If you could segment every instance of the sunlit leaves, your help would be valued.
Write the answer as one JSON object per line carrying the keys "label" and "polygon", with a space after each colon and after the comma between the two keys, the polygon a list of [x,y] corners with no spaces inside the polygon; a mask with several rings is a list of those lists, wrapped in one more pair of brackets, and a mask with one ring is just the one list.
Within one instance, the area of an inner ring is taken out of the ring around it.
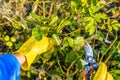
{"label": "sunlit leaves", "polygon": [[94,17],[96,22],[101,23],[103,19],[104,20],[107,19],[107,15],[102,13],[98,13],[97,15],[96,13]]}
{"label": "sunlit leaves", "polygon": [[[119,19],[119,9],[116,4],[114,8],[112,5],[114,4],[109,5],[106,0],[107,4],[103,4],[102,5],[101,0],[70,0],[72,1],[66,0],[61,0],[45,1],[47,0],[39,1],[37,0],[37,4],[36,1],[28,1],[31,3],[32,11],[24,14],[29,14],[28,16],[24,16],[24,17],[14,15],[14,17],[12,21],[7,19],[7,21],[6,22],[6,18],[1,20],[1,27],[0,28],[1,32],[0,37],[2,37],[2,40],[10,50],[12,48],[19,49],[22,44],[31,36],[31,33],[39,41],[42,37],[44,35],[54,39],[56,41],[57,45],[55,46],[54,53],[52,54],[48,54],[48,53],[39,57],[35,61],[35,65],[33,65],[35,68],[40,69],[44,69],[47,73],[45,73],[44,79],[45,79],[49,76],[52,79],[74,79],[73,77],[81,79],[81,76],[75,75],[80,73],[76,71],[76,72],[77,73],[72,76],[68,77],[66,77],[66,72],[68,69],[69,65],[65,65],[67,64],[71,64],[74,60],[75,61],[78,56],[80,56],[80,59],[77,60],[73,66],[70,71],[70,73],[74,73],[74,70],[77,69],[80,71],[83,67],[82,64],[83,64],[82,59],[81,57],[84,55],[84,51],[83,46],[85,45],[84,41],[88,41],[88,43],[93,44],[92,46],[95,53],[95,58],[99,61],[100,58],[105,52],[109,46],[110,45],[105,43],[105,37],[108,31],[110,34],[107,38],[112,42],[115,35],[114,33],[118,30],[120,26]],[[6,25],[10,27],[5,29],[4,30],[6,30],[2,33],[3,29],[2,28],[2,27],[6,26]],[[32,73],[28,71],[27,75],[30,79]],[[11,26],[13,26],[12,27],[14,31],[10,31],[6,32]],[[118,54],[118,57],[115,57],[118,61],[120,57]],[[115,51],[120,53],[120,49],[118,48],[119,49]],[[116,45],[114,45],[112,49],[109,52],[114,49]],[[26,7],[25,9],[30,9],[29,5],[28,8]],[[26,29],[26,24],[27,22],[28,27]],[[61,72],[61,69],[63,69],[64,73]],[[115,72],[118,70],[112,72],[116,73],[115,74],[120,72]],[[113,64],[111,64],[111,66],[113,69]],[[14,8],[15,10],[18,11],[18,9]],[[112,69],[110,68],[108,67],[110,71]],[[5,20],[5,24],[3,23],[2,22],[4,22],[4,20]],[[20,24],[24,22],[25,23],[25,24]],[[26,0],[24,4],[26,5]],[[15,12],[13,13],[17,13],[19,12]],[[107,54],[105,58],[108,56]],[[49,75],[51,76],[47,75],[47,74],[51,74]],[[10,23],[8,22],[11,21]],[[10,36],[9,33],[10,32]]]}
{"label": "sunlit leaves", "polygon": [[111,27],[112,25],[113,29],[117,31],[118,29],[119,26],[120,28],[120,23],[116,20],[112,20],[111,23]]}
{"label": "sunlit leaves", "polygon": [[117,31],[120,26],[120,23],[116,20],[112,20],[108,19],[107,24],[108,22],[108,27],[109,31],[116,30]]}
{"label": "sunlit leaves", "polygon": [[64,40],[64,44],[63,47],[67,47],[68,46],[73,47],[77,46],[82,47],[84,43],[84,38],[79,36],[74,39],[70,37],[66,37]]}
{"label": "sunlit leaves", "polygon": [[9,41],[10,38],[7,34],[4,39],[5,41]]}
{"label": "sunlit leaves", "polygon": [[72,23],[68,20],[64,19],[62,19],[57,28],[57,32],[59,33],[61,29],[67,25],[70,25]]}
{"label": "sunlit leaves", "polygon": [[42,39],[43,34],[44,36],[44,31],[38,28],[33,28],[32,33],[32,34],[36,39],[37,40],[38,40]]}
{"label": "sunlit leaves", "polygon": [[50,22],[52,20],[48,18],[42,18],[36,14],[32,13],[30,14],[33,18],[34,19],[40,22],[41,21],[45,21]]}
{"label": "sunlit leaves", "polygon": [[77,39],[76,37],[74,41],[75,45],[80,46],[84,43],[84,38],[82,37],[77,37]]}
{"label": "sunlit leaves", "polygon": [[11,37],[11,41],[14,42],[16,41],[16,38],[15,37]]}
{"label": "sunlit leaves", "polygon": [[120,79],[119,74],[120,76],[120,70],[118,69],[114,69],[110,71],[113,76],[115,80],[119,80]]}
{"label": "sunlit leaves", "polygon": [[50,25],[54,24],[58,19],[58,16],[54,16],[56,17],[53,17],[51,23],[50,21]]}
{"label": "sunlit leaves", "polygon": [[6,45],[10,47],[14,46],[12,45],[14,44],[10,41],[6,42]]}
{"label": "sunlit leaves", "polygon": [[83,23],[85,27],[86,32],[89,32],[90,36],[92,34],[94,34],[96,27],[94,21],[95,20],[91,17],[85,17],[84,19],[84,23]]}
{"label": "sunlit leaves", "polygon": [[7,46],[10,48],[12,47],[14,42],[16,42],[16,38],[15,37],[11,37],[8,35],[7,34],[4,38],[4,40]]}

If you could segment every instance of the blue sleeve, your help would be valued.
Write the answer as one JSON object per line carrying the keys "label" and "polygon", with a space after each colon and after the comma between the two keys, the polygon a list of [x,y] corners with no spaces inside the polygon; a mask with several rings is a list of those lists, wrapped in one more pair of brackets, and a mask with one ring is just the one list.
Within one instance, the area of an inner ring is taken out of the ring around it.
{"label": "blue sleeve", "polygon": [[4,54],[0,56],[0,80],[19,80],[20,74],[21,65],[20,64],[15,56],[11,54]]}

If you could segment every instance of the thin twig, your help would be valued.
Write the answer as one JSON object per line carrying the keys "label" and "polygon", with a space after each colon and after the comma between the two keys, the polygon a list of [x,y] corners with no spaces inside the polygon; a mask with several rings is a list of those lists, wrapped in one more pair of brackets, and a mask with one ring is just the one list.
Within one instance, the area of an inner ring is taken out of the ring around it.
{"label": "thin twig", "polygon": [[79,55],[70,65],[67,70],[66,76],[67,76],[68,78],[69,74],[71,68],[80,57]]}
{"label": "thin twig", "polygon": [[119,42],[115,49],[111,52],[105,61],[106,64],[107,62],[111,57],[119,46],[120,46],[120,42]]}
{"label": "thin twig", "polygon": [[110,45],[102,56],[100,60],[100,63],[102,61],[104,56],[107,54],[110,49],[114,44],[116,41],[118,37],[117,35],[114,40],[111,45]]}
{"label": "thin twig", "polygon": [[43,2],[43,16],[45,19],[46,13],[45,1],[43,0],[42,4]]}
{"label": "thin twig", "polygon": [[52,13],[53,9],[54,2],[52,2],[51,5],[49,13],[49,16],[47,17],[50,17]]}
{"label": "thin twig", "polygon": [[78,68],[69,76],[73,76],[80,70]]}
{"label": "thin twig", "polygon": [[66,74],[65,73],[62,69],[61,64],[60,66],[60,62],[58,58],[59,57],[55,57],[57,58],[57,62],[59,66],[62,73],[62,74]]}

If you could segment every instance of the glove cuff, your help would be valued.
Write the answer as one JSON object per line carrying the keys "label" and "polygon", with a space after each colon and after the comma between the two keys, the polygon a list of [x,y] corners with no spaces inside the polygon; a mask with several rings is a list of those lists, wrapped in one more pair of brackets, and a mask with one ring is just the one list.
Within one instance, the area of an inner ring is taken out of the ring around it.
{"label": "glove cuff", "polygon": [[29,70],[29,69],[31,65],[35,59],[37,55],[35,53],[33,56],[33,53],[31,57],[31,54],[27,54],[25,55],[26,59],[26,62],[22,64],[22,68],[25,72],[25,70]]}

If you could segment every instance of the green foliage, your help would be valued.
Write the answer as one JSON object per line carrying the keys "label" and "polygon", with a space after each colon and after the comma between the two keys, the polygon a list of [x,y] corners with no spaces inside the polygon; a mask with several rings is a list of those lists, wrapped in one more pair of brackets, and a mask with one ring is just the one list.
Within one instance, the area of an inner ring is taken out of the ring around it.
{"label": "green foliage", "polygon": [[65,59],[65,63],[72,63],[76,58],[76,53],[75,52],[71,52],[67,54]]}
{"label": "green foliage", "polygon": [[[53,54],[47,53],[37,57],[31,68],[31,70],[25,72],[26,75],[24,76],[26,79],[30,79],[32,80],[36,78],[34,77],[41,79],[53,79],[58,80],[56,79],[65,80],[73,80],[71,79],[78,80],[82,80],[82,75],[81,77],[80,71],[84,69],[83,64],[84,66],[83,60],[84,52],[83,47],[85,42],[87,42],[91,44],[95,54],[94,56],[99,63],[100,60],[105,61],[110,60],[107,62],[111,62],[111,65],[108,65],[108,69],[112,75],[116,78],[114,79],[119,80],[119,67],[115,67],[120,63],[116,63],[120,58],[119,52],[120,54],[120,48],[118,44],[120,44],[117,36],[120,36],[116,34],[120,27],[119,10],[118,4],[120,4],[119,1],[115,0],[109,0],[109,3],[105,0],[73,0],[69,1],[65,0],[66,1],[58,0],[54,0],[52,1],[48,0],[24,1],[26,0],[16,1],[8,0],[8,2],[6,2],[3,0],[4,1],[0,1],[4,3],[0,9],[0,42],[0,47],[1,53],[6,52],[13,52],[20,48],[21,45],[32,35],[34,36],[36,40],[40,40],[42,37],[44,35],[54,39],[57,43],[55,47],[54,52]],[[109,44],[105,42],[106,39],[111,41],[112,43],[113,44]],[[31,72],[34,71],[35,73]],[[110,59],[107,58],[110,57]],[[112,61],[115,60],[115,62]]]}
{"label": "green foliage", "polygon": [[44,31],[38,28],[33,28],[32,31],[32,35],[36,38],[34,39],[38,40],[42,39],[43,34],[44,36]]}

